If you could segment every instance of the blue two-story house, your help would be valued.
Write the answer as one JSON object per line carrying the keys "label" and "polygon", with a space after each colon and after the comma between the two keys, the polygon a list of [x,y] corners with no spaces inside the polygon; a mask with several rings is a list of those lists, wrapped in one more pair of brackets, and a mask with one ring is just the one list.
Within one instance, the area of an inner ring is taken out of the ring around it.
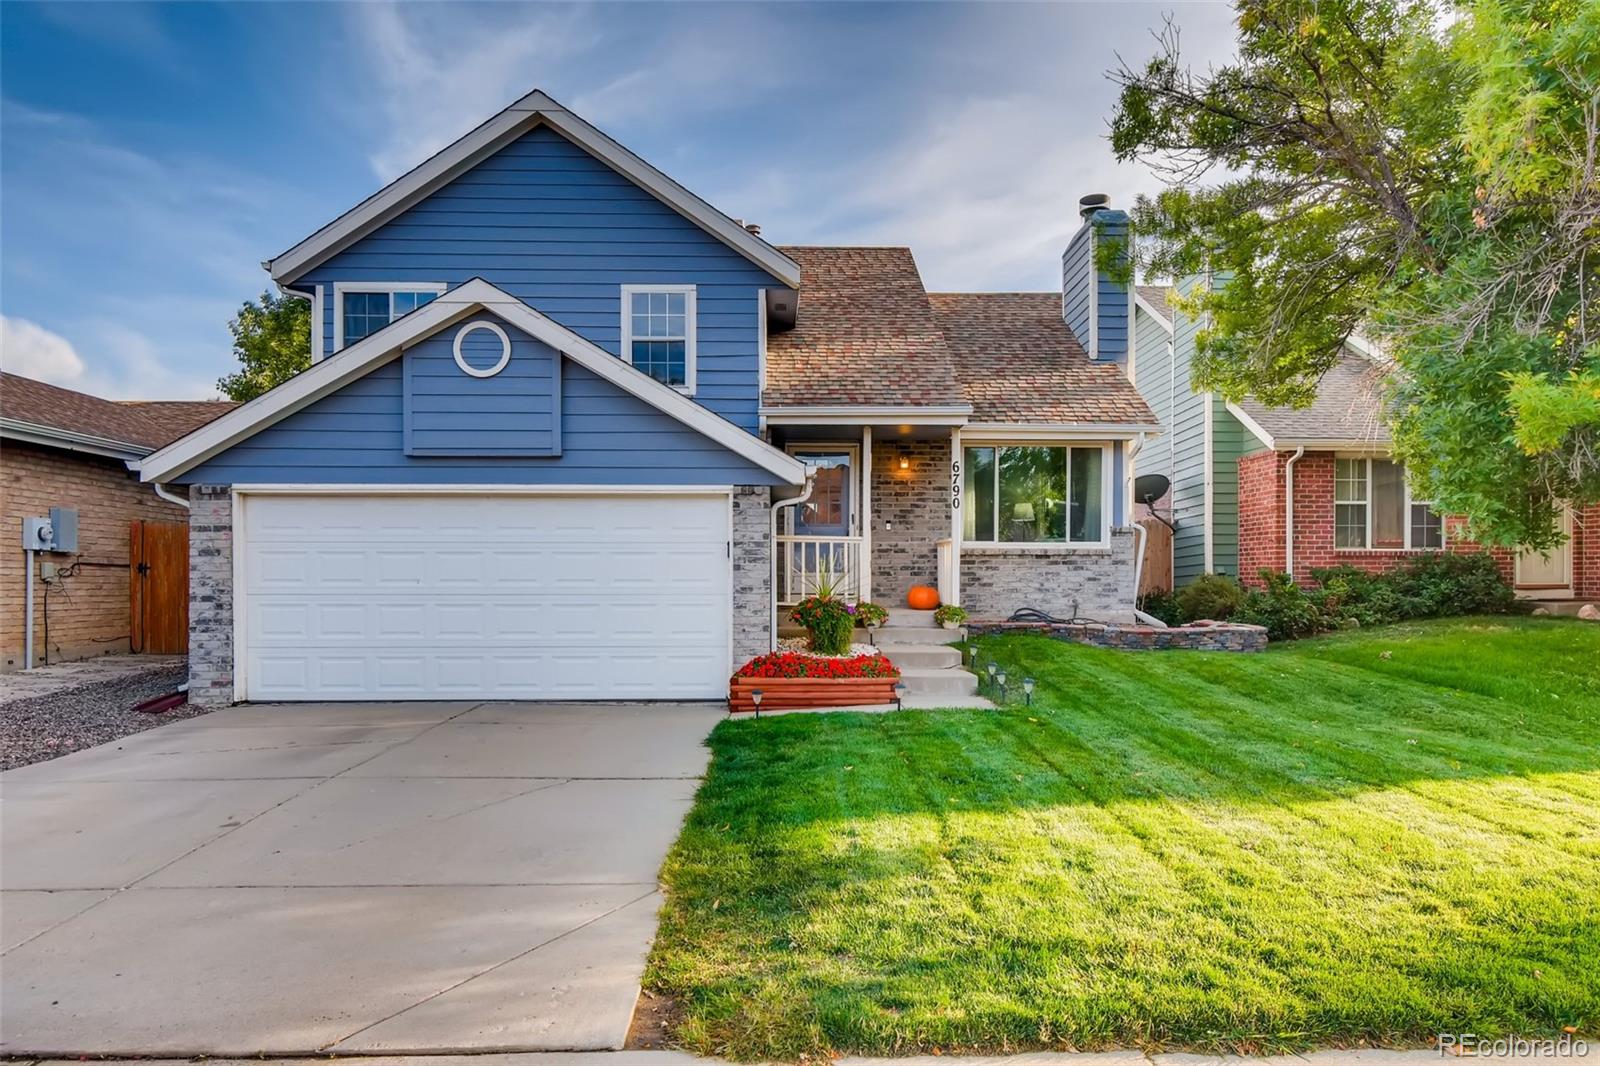
{"label": "blue two-story house", "polygon": [[899,606],[911,584],[929,584],[979,618],[1004,617],[1020,607],[1112,621],[1130,617],[1139,558],[1127,517],[1133,453],[1158,426],[1127,378],[1129,291],[1095,270],[1093,245],[1126,223],[1098,197],[1085,198],[1084,223],[1064,252],[1060,292],[928,294],[906,248],[777,247],[715,209],[540,91],[532,93],[265,265],[281,290],[310,301],[313,319],[311,368],[140,462],[141,478],[188,494],[191,530],[191,699],[208,705],[243,700],[720,698],[733,666],[774,646],[780,612],[831,569],[853,596]]}

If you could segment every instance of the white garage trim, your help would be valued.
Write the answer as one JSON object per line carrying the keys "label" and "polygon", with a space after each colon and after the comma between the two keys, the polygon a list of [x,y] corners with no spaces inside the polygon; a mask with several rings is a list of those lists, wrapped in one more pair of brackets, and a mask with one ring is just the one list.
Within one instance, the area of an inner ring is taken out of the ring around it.
{"label": "white garage trim", "polygon": [[[252,484],[231,487],[232,535],[232,648],[234,701],[250,700],[249,656],[249,556],[251,550],[248,521],[251,497],[448,497],[452,496],[550,498],[640,498],[663,497],[718,499],[723,501],[723,535],[728,548],[722,573],[722,602],[725,614],[722,663],[731,673],[734,641],[732,610],[735,583],[732,546],[733,530],[733,486],[616,486],[594,485],[561,486],[449,485],[322,485]],[[377,694],[367,698],[385,699]]]}

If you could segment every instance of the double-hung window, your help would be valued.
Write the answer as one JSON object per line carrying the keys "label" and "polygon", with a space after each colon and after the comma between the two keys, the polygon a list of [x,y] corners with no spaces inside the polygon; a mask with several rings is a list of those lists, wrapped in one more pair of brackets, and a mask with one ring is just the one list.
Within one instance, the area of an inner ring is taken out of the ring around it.
{"label": "double-hung window", "polygon": [[1109,465],[1105,446],[987,445],[969,445],[963,449],[962,474],[963,543],[981,544],[1023,543],[1097,545],[1107,541],[1109,515],[1105,488]]}
{"label": "double-hung window", "polygon": [[335,324],[335,350],[353,344],[385,327],[393,321],[430,302],[445,291],[445,285],[432,283],[369,284],[353,283],[336,285]]}
{"label": "double-hung window", "polygon": [[1335,460],[1334,544],[1339,549],[1411,550],[1438,549],[1444,546],[1444,523],[1428,501],[1412,499],[1403,464],[1380,458],[1341,458]]}
{"label": "double-hung window", "polygon": [[695,387],[696,290],[694,286],[675,285],[667,286],[624,285],[622,289],[621,356],[638,369],[665,384],[687,394],[693,394]]}

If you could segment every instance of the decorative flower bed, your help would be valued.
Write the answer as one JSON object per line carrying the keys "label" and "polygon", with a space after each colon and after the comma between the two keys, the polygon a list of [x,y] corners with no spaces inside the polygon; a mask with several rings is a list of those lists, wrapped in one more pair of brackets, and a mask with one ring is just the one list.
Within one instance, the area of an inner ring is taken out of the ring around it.
{"label": "decorative flower bed", "polygon": [[795,651],[782,650],[751,659],[731,678],[729,704],[731,713],[749,712],[757,709],[752,693],[757,689],[763,693],[761,708],[772,710],[879,704],[894,702],[894,686],[900,676],[898,668],[882,654],[867,654],[847,658],[819,656]]}

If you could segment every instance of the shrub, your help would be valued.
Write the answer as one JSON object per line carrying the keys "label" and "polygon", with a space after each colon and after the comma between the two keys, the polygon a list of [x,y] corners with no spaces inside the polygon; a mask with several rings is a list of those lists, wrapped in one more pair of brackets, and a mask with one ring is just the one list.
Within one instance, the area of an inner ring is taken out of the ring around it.
{"label": "shrub", "polygon": [[1223,620],[1229,618],[1244,602],[1244,593],[1240,585],[1232,578],[1219,574],[1203,574],[1177,592],[1176,599],[1182,619],[1186,622],[1200,619]]}
{"label": "shrub", "polygon": [[1270,640],[1289,640],[1312,635],[1327,627],[1328,617],[1324,608],[1325,593],[1308,592],[1300,587],[1285,573],[1262,570],[1260,574],[1265,588],[1250,591],[1233,616],[1232,621],[1266,627]]}
{"label": "shrub", "polygon": [[779,651],[753,658],[738,670],[734,676],[748,678],[888,678],[897,677],[900,671],[882,654],[862,655],[849,658],[825,658],[792,651]]}
{"label": "shrub", "polygon": [[881,605],[867,601],[860,601],[855,606],[855,619],[864,626],[880,626],[888,619],[888,610]]}
{"label": "shrub", "polygon": [[1422,618],[1477,613],[1505,613],[1518,607],[1514,590],[1505,582],[1491,557],[1485,553],[1435,553],[1412,558],[1386,576],[1408,600],[1414,600]]}
{"label": "shrub", "polygon": [[1363,626],[1375,625],[1420,616],[1417,605],[1408,601],[1405,593],[1383,574],[1374,574],[1345,565],[1311,571],[1322,590],[1323,608],[1331,618]]}
{"label": "shrub", "polygon": [[1137,605],[1139,610],[1160,620],[1170,626],[1182,624],[1182,613],[1176,597],[1170,590],[1155,590],[1138,599]]}
{"label": "shrub", "polygon": [[855,619],[854,609],[841,600],[818,595],[805,598],[791,610],[790,618],[806,628],[811,649],[821,655],[841,655],[849,650]]}

